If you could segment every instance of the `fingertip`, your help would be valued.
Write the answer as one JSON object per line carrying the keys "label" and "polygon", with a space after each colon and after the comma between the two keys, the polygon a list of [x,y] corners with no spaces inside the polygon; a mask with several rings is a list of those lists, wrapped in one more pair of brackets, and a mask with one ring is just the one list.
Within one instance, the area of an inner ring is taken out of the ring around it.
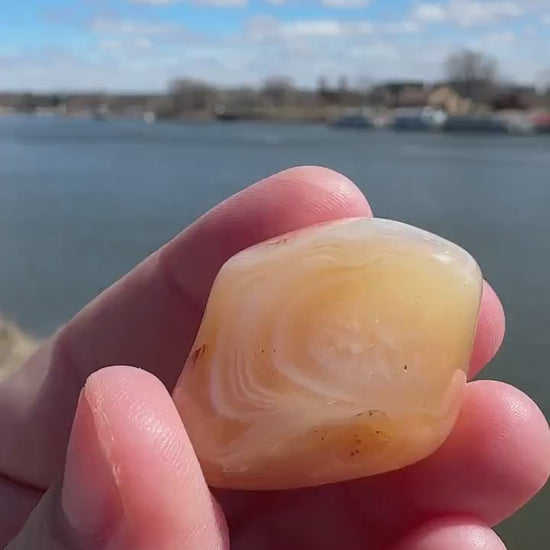
{"label": "fingertip", "polygon": [[[454,430],[440,449],[425,461],[426,472],[449,480],[441,486],[447,491],[455,491],[455,505],[482,519],[489,525],[494,525],[504,520],[520,508],[542,489],[548,479],[550,471],[550,433],[546,419],[536,404],[521,391],[504,383],[492,381],[476,381],[468,384],[459,417]],[[475,488],[476,492],[462,491],[462,487]],[[485,495],[483,500],[476,498],[481,494]]]}
{"label": "fingertip", "polygon": [[484,457],[488,468],[492,465],[491,475],[502,476],[502,481],[510,489],[515,485],[516,500],[518,508],[535,495],[547,483],[550,473],[550,431],[547,420],[538,405],[528,396],[520,390],[504,382],[492,381],[477,381],[469,384],[467,395],[461,414],[464,428],[470,431],[470,437],[477,440],[477,452]]}
{"label": "fingertip", "polygon": [[151,373],[137,368],[125,366],[113,366],[98,371],[89,377],[85,390],[95,417],[98,433],[111,463],[123,504],[126,527],[131,526],[133,536],[138,538],[144,547],[169,547],[170,541],[181,540],[190,548],[223,548],[226,540],[225,522],[209,491],[181,419],[165,386]]}
{"label": "fingertip", "polygon": [[290,201],[297,205],[310,203],[312,215],[322,215],[318,222],[327,221],[339,216],[348,217],[372,217],[372,210],[366,198],[362,192],[348,177],[330,168],[319,166],[295,166],[270,176],[254,185],[249,189],[259,193],[272,192],[288,192],[295,197],[298,201]]}
{"label": "fingertip", "polygon": [[13,548],[109,548],[113,550],[132,548],[187,548],[192,549],[215,548],[221,550],[229,545],[224,517],[209,492],[174,405],[167,390],[150,374],[135,368],[122,366],[105,368],[91,375],[80,395],[70,437],[62,483],[54,483],[40,501],[13,543]]}
{"label": "fingertip", "polygon": [[478,322],[471,360],[470,367],[470,377],[474,377],[477,373],[493,359],[502,345],[505,333],[505,313],[501,302],[497,295],[487,281],[484,282]]}
{"label": "fingertip", "polygon": [[94,410],[94,405],[89,402],[84,391],[82,391],[78,402],[68,447],[61,493],[61,506],[68,523],[76,539],[92,537],[99,542],[111,536],[120,527],[123,506],[110,454],[109,446],[105,444],[105,430],[98,427],[97,414]]}
{"label": "fingertip", "polygon": [[455,550],[506,550],[505,545],[495,532],[487,526],[474,520],[458,518],[439,518],[422,526],[411,533],[392,550],[440,550],[444,549]]}
{"label": "fingertip", "polygon": [[[114,366],[98,370],[89,376],[80,395],[70,436],[62,488],[62,507],[67,519],[77,536],[91,536],[102,540],[124,527],[123,515],[129,511],[127,501],[128,484],[124,481],[128,462],[124,459],[125,445],[134,440],[135,413],[132,409],[132,395],[139,384],[147,384],[149,393],[159,390],[160,383],[153,375],[135,368],[126,366]],[[138,461],[140,449],[136,448]],[[129,406],[120,408],[121,403]]]}
{"label": "fingertip", "polygon": [[407,468],[368,479],[357,485],[365,506],[391,540],[401,537],[417,526],[437,516],[460,515],[478,519],[491,527],[508,518],[538,493],[548,480],[550,465],[550,431],[543,415],[535,403],[520,391],[506,384],[492,381],[475,381],[467,385],[458,419],[452,432],[442,446],[427,458]]}
{"label": "fingertip", "polygon": [[87,379],[84,386],[84,390],[87,400],[92,406],[97,403],[107,400],[115,401],[118,397],[118,392],[123,391],[128,385],[141,388],[145,386],[157,392],[167,392],[166,388],[158,378],[149,372],[136,367],[124,365],[114,365],[102,368],[92,373]]}

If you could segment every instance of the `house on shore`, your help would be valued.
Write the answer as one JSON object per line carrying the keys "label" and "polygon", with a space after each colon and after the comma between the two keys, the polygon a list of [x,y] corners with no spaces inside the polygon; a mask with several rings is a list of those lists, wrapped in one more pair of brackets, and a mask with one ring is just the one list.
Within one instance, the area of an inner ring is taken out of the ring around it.
{"label": "house on shore", "polygon": [[492,110],[497,111],[530,111],[546,107],[550,107],[550,91],[538,89],[537,86],[515,85],[501,87],[497,92],[495,92],[488,102]]}
{"label": "house on shore", "polygon": [[419,109],[427,107],[438,110],[443,110],[452,115],[460,115],[469,112],[472,108],[472,101],[463,97],[451,86],[444,84],[437,84],[433,85],[422,82],[406,81],[402,82],[388,82],[376,88],[373,92],[374,96],[385,106],[392,109],[415,108]]}

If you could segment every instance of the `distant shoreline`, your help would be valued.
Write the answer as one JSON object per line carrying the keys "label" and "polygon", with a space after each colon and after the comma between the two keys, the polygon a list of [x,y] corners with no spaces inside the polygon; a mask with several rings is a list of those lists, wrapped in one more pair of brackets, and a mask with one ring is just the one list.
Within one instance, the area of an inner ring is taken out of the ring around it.
{"label": "distant shoreline", "polygon": [[169,118],[158,118],[151,112],[141,116],[116,113],[106,113],[101,116],[96,116],[91,112],[68,113],[45,109],[32,113],[25,113],[0,109],[0,119],[4,116],[31,116],[39,118],[61,118],[97,121],[116,120],[142,120],[148,124],[160,122],[196,124],[218,122],[228,124],[239,122],[245,123],[282,124],[292,125],[313,124],[325,125],[335,128],[368,129],[379,130],[429,132],[453,134],[491,134],[514,135],[550,135],[550,110],[535,110],[525,111],[503,110],[498,112],[478,111],[469,114],[449,115],[446,111],[424,107],[422,108],[404,108],[380,110],[365,108],[351,108],[341,111],[338,116],[336,111],[321,113],[317,111],[282,110],[255,116],[244,114],[236,114],[216,116],[206,113],[198,113]]}
{"label": "distant shoreline", "polygon": [[16,369],[24,363],[40,345],[41,341],[26,333],[13,323],[0,316],[0,381],[5,376]]}

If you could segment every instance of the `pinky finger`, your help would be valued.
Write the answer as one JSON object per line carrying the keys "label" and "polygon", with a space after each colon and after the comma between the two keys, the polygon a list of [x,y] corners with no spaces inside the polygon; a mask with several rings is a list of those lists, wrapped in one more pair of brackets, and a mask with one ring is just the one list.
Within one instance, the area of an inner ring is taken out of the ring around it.
{"label": "pinky finger", "polygon": [[411,533],[391,550],[506,550],[505,545],[495,532],[487,526],[474,520],[461,518],[439,518],[422,526]]}

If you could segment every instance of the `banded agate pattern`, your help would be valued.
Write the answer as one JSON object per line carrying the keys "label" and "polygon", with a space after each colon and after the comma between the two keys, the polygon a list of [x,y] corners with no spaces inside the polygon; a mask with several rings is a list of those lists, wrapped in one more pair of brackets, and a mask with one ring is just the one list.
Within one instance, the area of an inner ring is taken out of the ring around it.
{"label": "banded agate pattern", "polygon": [[398,222],[381,219],[347,219],[314,226],[267,241],[237,254],[222,267],[213,286],[201,326],[173,396],[210,486],[240,489],[284,489],[319,485],[382,473],[403,467],[429,456],[446,439],[456,420],[470,360],[482,289],[482,275],[474,259],[459,246],[418,228]]}

